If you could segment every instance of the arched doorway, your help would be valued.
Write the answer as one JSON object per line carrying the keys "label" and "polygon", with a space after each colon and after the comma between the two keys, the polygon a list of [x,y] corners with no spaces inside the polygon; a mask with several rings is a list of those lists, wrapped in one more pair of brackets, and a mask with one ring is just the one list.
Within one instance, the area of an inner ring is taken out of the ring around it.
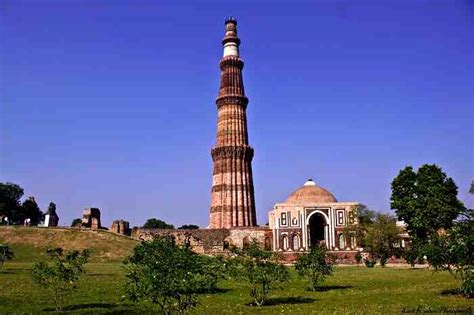
{"label": "arched doorway", "polygon": [[310,247],[313,247],[327,241],[325,238],[326,220],[324,216],[322,214],[318,213],[314,213],[309,219],[308,229],[309,231]]}

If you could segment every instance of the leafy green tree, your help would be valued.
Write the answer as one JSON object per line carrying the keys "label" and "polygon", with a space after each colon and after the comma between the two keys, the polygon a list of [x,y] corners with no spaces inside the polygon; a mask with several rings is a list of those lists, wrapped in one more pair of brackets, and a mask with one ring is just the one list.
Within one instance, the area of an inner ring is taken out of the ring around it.
{"label": "leafy green tree", "polygon": [[196,294],[216,289],[217,282],[223,269],[216,258],[198,255],[185,246],[178,246],[172,237],[157,237],[151,241],[143,242],[134,248],[133,254],[125,260],[126,278],[125,290],[127,298],[134,302],[147,304],[153,308],[159,307],[162,313],[169,314],[174,312],[183,313],[196,306],[198,301]]}
{"label": "leafy green tree", "polygon": [[354,211],[354,216],[355,220],[350,221],[344,228],[344,235],[346,239],[351,239],[352,236],[354,236],[356,240],[358,247],[365,248],[365,237],[369,226],[373,223],[375,216],[376,212],[369,209],[366,205],[360,204]]}
{"label": "leafy green tree", "polygon": [[8,245],[4,244],[0,244],[0,270],[3,269],[4,262],[7,260],[11,260],[14,258],[14,254],[12,250]]}
{"label": "leafy green tree", "polygon": [[436,165],[425,164],[419,168],[417,172],[410,166],[400,171],[392,183],[391,208],[395,210],[399,220],[403,220],[407,226],[407,230],[414,242],[426,242],[430,236],[435,234],[441,229],[447,229],[451,227],[454,221],[465,208],[463,204],[457,197],[458,189],[453,180],[449,177]]}
{"label": "leafy green tree", "polygon": [[421,264],[425,263],[424,259],[424,255],[423,251],[425,243],[416,242],[412,242],[409,247],[405,248],[403,252],[403,256],[406,261],[413,267],[414,267],[416,263]]}
{"label": "leafy green tree", "polygon": [[0,216],[3,215],[9,217],[9,219],[13,221],[14,224],[17,224],[23,220],[21,213],[21,209],[20,200],[24,193],[23,189],[18,185],[11,183],[0,183]]}
{"label": "leafy green tree", "polygon": [[82,220],[80,218],[77,218],[73,219],[73,220],[71,224],[71,227],[76,227],[81,225],[82,224]]}
{"label": "leafy green tree", "polygon": [[143,226],[144,229],[174,229],[174,226],[163,221],[159,219],[153,218],[150,219],[149,218]]}
{"label": "leafy green tree", "polygon": [[24,216],[25,218],[29,218],[31,220],[30,224],[34,226],[36,226],[43,215],[36,202],[34,197],[29,197],[23,202],[22,207],[24,212]]}
{"label": "leafy green tree", "polygon": [[374,222],[367,228],[367,232],[365,235],[365,250],[369,252],[373,258],[380,259],[382,267],[384,265],[388,258],[393,255],[397,256],[401,256],[400,241],[400,235],[402,231],[396,225],[396,218],[390,215],[378,213],[375,218]]}
{"label": "leafy green tree", "polygon": [[181,226],[177,229],[183,230],[181,229],[186,229],[190,230],[193,229],[199,229],[199,226],[191,224],[189,225],[187,225],[186,224]]}
{"label": "leafy green tree", "polygon": [[280,288],[282,284],[289,280],[289,273],[287,269],[281,262],[281,257],[271,251],[262,249],[254,238],[249,246],[243,249],[234,248],[234,252],[238,256],[231,260],[234,270],[234,275],[239,278],[246,280],[251,286],[250,296],[254,299],[254,304],[261,307],[266,301],[270,290],[274,288]]}
{"label": "leafy green tree", "polygon": [[447,270],[452,276],[460,281],[460,293],[468,297],[474,297],[474,223],[473,218],[474,214],[474,210],[467,210],[464,218],[454,223],[454,225],[444,233],[440,233],[433,236],[428,244],[424,246],[423,252],[426,256],[429,264],[437,270]]}
{"label": "leafy green tree", "polygon": [[308,290],[312,291],[316,291],[323,281],[324,281],[325,277],[333,274],[335,267],[335,259],[329,254],[325,245],[321,245],[312,247],[309,253],[299,256],[296,261],[294,266],[299,275],[306,277],[309,281],[309,285]]}
{"label": "leafy green tree", "polygon": [[85,250],[81,252],[75,250],[64,253],[63,248],[58,248],[54,249],[48,249],[47,254],[52,263],[42,262],[35,263],[32,270],[33,281],[46,291],[49,297],[53,302],[57,312],[61,312],[63,309],[68,296],[77,286],[79,279],[85,272],[84,266],[87,262],[89,257],[89,251]]}

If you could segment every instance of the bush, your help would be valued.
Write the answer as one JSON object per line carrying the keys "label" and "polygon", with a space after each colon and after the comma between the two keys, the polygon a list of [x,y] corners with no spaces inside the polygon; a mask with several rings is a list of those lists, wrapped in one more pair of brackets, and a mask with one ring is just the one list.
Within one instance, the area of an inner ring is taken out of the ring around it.
{"label": "bush", "polygon": [[14,258],[14,254],[10,247],[8,245],[4,244],[0,244],[0,270],[3,269],[4,262],[7,260],[11,260]]}
{"label": "bush", "polygon": [[376,260],[374,259],[370,259],[368,258],[364,260],[364,262],[367,268],[374,268],[376,264]]}
{"label": "bush", "polygon": [[289,273],[286,267],[281,262],[281,257],[267,250],[261,249],[257,241],[254,238],[247,248],[242,249],[234,249],[234,253],[238,256],[231,260],[233,272],[236,277],[246,280],[251,286],[250,296],[254,299],[254,305],[261,306],[266,302],[268,294],[272,288],[281,288],[281,284],[287,282],[289,279]]}
{"label": "bush", "polygon": [[143,303],[147,304],[153,308],[159,307],[162,313],[169,314],[174,312],[183,313],[197,305],[197,294],[214,290],[217,286],[217,282],[223,275],[224,270],[222,260],[193,253],[188,247],[177,245],[172,237],[158,237],[151,241],[145,242],[135,247],[133,254],[125,260],[126,276],[126,283],[125,287],[126,295],[132,302]]}
{"label": "bush", "polygon": [[326,276],[331,275],[334,271],[334,258],[328,254],[326,246],[322,245],[318,246],[312,247],[309,253],[299,256],[295,263],[294,267],[300,276],[305,276],[309,281],[309,285],[308,290],[315,291],[319,285],[323,282]]}
{"label": "bush", "polygon": [[71,227],[80,227],[82,224],[82,219],[78,218],[77,218],[73,219],[73,220],[71,224]]}
{"label": "bush", "polygon": [[66,298],[73,290],[77,288],[77,284],[81,276],[85,273],[84,266],[87,262],[89,257],[89,251],[85,250],[81,253],[76,250],[70,251],[65,254],[65,256],[62,248],[58,248],[54,249],[48,249],[47,254],[52,263],[50,264],[43,262],[35,263],[32,270],[33,280],[41,287],[45,289],[54,304],[56,311],[61,312],[64,306]]}
{"label": "bush", "polygon": [[433,236],[429,243],[424,246],[424,252],[428,261],[435,270],[446,270],[455,278],[460,282],[459,292],[466,297],[474,297],[474,277],[473,273],[474,267],[474,224],[472,220],[472,215],[467,220],[456,222],[453,227],[447,230],[445,234]]}
{"label": "bush", "polygon": [[403,255],[402,255],[405,260],[413,267],[417,264],[422,264],[424,263],[423,252],[423,244],[413,239],[413,241],[408,248],[405,249]]}
{"label": "bush", "polygon": [[360,251],[357,251],[356,255],[355,253],[355,258],[357,265],[361,265],[360,264],[362,260],[362,256]]}
{"label": "bush", "polygon": [[155,218],[151,218],[146,221],[142,228],[147,229],[174,229],[174,226],[171,224],[169,224],[162,220]]}
{"label": "bush", "polygon": [[381,267],[385,267],[388,259],[386,256],[382,255],[380,259],[380,263]]}

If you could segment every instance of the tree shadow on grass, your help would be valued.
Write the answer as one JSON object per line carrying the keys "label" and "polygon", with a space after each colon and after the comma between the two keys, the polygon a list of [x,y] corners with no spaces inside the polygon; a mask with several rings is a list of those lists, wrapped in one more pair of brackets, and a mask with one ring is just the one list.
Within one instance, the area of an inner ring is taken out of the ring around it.
{"label": "tree shadow on grass", "polygon": [[452,288],[448,289],[445,289],[441,291],[440,295],[445,296],[461,296],[459,289],[460,288]]}
{"label": "tree shadow on grass", "polygon": [[7,269],[0,270],[0,275],[5,274],[24,274],[26,270],[27,271],[31,271],[31,268],[19,268],[11,269],[5,268]]}
{"label": "tree shadow on grass", "polygon": [[87,276],[92,277],[106,277],[115,276],[118,274],[114,273],[87,273]]}
{"label": "tree shadow on grass", "polygon": [[[312,303],[316,300],[314,298],[298,296],[295,296],[291,297],[283,297],[269,298],[265,303],[263,306],[272,306],[286,304],[301,304]],[[250,306],[256,306],[252,303],[246,305]]]}
{"label": "tree shadow on grass", "polygon": [[340,290],[352,288],[354,286],[348,285],[329,285],[327,286],[317,287],[315,291],[319,292],[323,292],[335,290]]}
{"label": "tree shadow on grass", "polygon": [[[81,310],[98,308],[105,309],[109,309],[113,308],[117,306],[116,304],[104,303],[86,303],[82,304],[78,304],[65,306],[62,310],[66,312],[71,311],[76,311]],[[42,311],[51,312],[56,312],[55,308],[47,308]]]}
{"label": "tree shadow on grass", "polygon": [[214,288],[216,289],[208,290],[202,290],[201,292],[197,292],[198,295],[202,295],[217,294],[222,294],[232,290],[233,289],[225,288]]}

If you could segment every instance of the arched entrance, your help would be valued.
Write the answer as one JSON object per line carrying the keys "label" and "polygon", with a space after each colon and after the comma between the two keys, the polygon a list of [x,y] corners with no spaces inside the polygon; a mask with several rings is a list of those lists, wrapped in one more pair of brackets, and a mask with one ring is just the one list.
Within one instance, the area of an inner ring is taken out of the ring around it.
{"label": "arched entrance", "polygon": [[327,225],[325,217],[320,213],[313,213],[309,219],[308,226],[309,235],[310,247],[313,247],[322,243],[326,243],[327,246],[327,240],[325,239],[325,235],[326,225]]}

